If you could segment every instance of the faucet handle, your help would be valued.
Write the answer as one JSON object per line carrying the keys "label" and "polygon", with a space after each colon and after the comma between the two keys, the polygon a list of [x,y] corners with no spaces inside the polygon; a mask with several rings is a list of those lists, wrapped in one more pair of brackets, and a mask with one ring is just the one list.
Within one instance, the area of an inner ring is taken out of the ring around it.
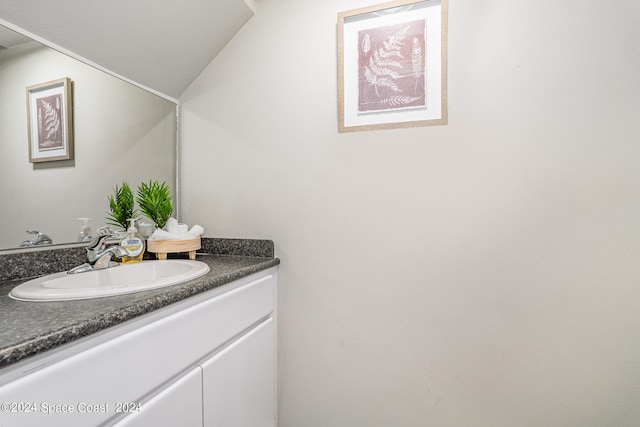
{"label": "faucet handle", "polygon": [[106,239],[110,237],[111,237],[115,236],[111,234],[104,234],[98,236],[94,238],[88,243],[86,247],[87,251],[99,251],[103,249],[106,245]]}
{"label": "faucet handle", "polygon": [[52,244],[53,242],[51,238],[47,235],[43,233],[36,230],[26,230],[26,233],[35,235],[35,236],[31,242],[36,245]]}
{"label": "faucet handle", "polygon": [[112,235],[103,234],[105,235],[100,235],[94,238],[89,242],[85,248],[88,262],[92,265],[96,262],[100,255],[105,252],[106,248],[106,240]]}

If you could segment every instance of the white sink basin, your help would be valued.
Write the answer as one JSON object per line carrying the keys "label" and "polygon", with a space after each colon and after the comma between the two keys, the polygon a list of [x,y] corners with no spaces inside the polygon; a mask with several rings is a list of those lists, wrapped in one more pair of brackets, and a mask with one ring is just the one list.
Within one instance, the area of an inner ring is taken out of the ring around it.
{"label": "white sink basin", "polygon": [[111,296],[150,290],[181,283],[201,276],[209,272],[209,266],[203,262],[190,260],[164,260],[160,261],[145,261],[135,264],[125,264],[105,269],[73,274],[69,274],[65,272],[48,275],[28,281],[17,286],[10,292],[10,297],[18,300],[29,301],[63,301],[81,299],[87,299]]}

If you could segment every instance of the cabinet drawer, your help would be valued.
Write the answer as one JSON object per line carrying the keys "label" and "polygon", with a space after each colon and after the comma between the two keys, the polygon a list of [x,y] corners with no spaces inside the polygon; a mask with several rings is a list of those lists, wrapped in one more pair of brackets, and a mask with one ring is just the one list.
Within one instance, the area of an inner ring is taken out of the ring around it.
{"label": "cabinet drawer", "polygon": [[[84,426],[96,424],[118,415],[115,411],[119,402],[135,402],[192,366],[230,339],[273,312],[275,277],[271,274],[266,274],[245,285],[235,288],[107,341],[6,384],[0,388],[0,402],[34,402],[36,413],[1,413],[0,425],[11,425]],[[67,405],[67,410],[73,407],[73,413],[47,414],[43,412],[44,405]],[[97,411],[90,413],[79,412],[94,404]]]}
{"label": "cabinet drawer", "polygon": [[150,400],[139,406],[124,407],[132,413],[113,426],[115,427],[138,427],[161,426],[203,427],[202,388],[202,368],[197,366]]}

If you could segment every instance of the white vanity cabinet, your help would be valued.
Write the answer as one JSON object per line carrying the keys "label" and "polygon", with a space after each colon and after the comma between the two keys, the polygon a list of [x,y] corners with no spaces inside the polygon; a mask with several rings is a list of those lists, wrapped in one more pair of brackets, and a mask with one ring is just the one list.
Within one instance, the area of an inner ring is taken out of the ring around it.
{"label": "white vanity cabinet", "polygon": [[192,297],[91,336],[3,370],[0,375],[0,426],[82,426],[113,425],[122,426],[271,426],[275,426],[275,308],[277,268],[271,268]]}
{"label": "white vanity cabinet", "polygon": [[229,427],[234,426],[261,427],[274,426],[275,410],[275,399],[274,323],[273,319],[269,319],[237,340],[202,364],[203,372],[204,427]]}

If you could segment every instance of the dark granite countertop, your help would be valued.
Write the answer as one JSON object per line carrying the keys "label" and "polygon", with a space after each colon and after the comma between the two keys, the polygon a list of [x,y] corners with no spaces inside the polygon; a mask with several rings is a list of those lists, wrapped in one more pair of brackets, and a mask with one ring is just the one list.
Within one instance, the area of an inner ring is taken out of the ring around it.
{"label": "dark granite countertop", "polygon": [[[25,302],[12,299],[8,295],[12,288],[27,280],[26,277],[0,282],[0,368],[53,348],[179,301],[249,275],[278,265],[280,260],[273,256],[273,243],[269,241],[234,239],[203,239],[203,253],[198,255],[197,260],[207,263],[210,267],[210,272],[204,276],[184,283],[154,290],[118,296],[92,299],[60,302]],[[14,269],[17,262],[12,255],[0,255],[0,270],[7,265]],[[65,270],[66,266],[56,271]],[[28,277],[33,276],[25,273],[21,270]]]}

